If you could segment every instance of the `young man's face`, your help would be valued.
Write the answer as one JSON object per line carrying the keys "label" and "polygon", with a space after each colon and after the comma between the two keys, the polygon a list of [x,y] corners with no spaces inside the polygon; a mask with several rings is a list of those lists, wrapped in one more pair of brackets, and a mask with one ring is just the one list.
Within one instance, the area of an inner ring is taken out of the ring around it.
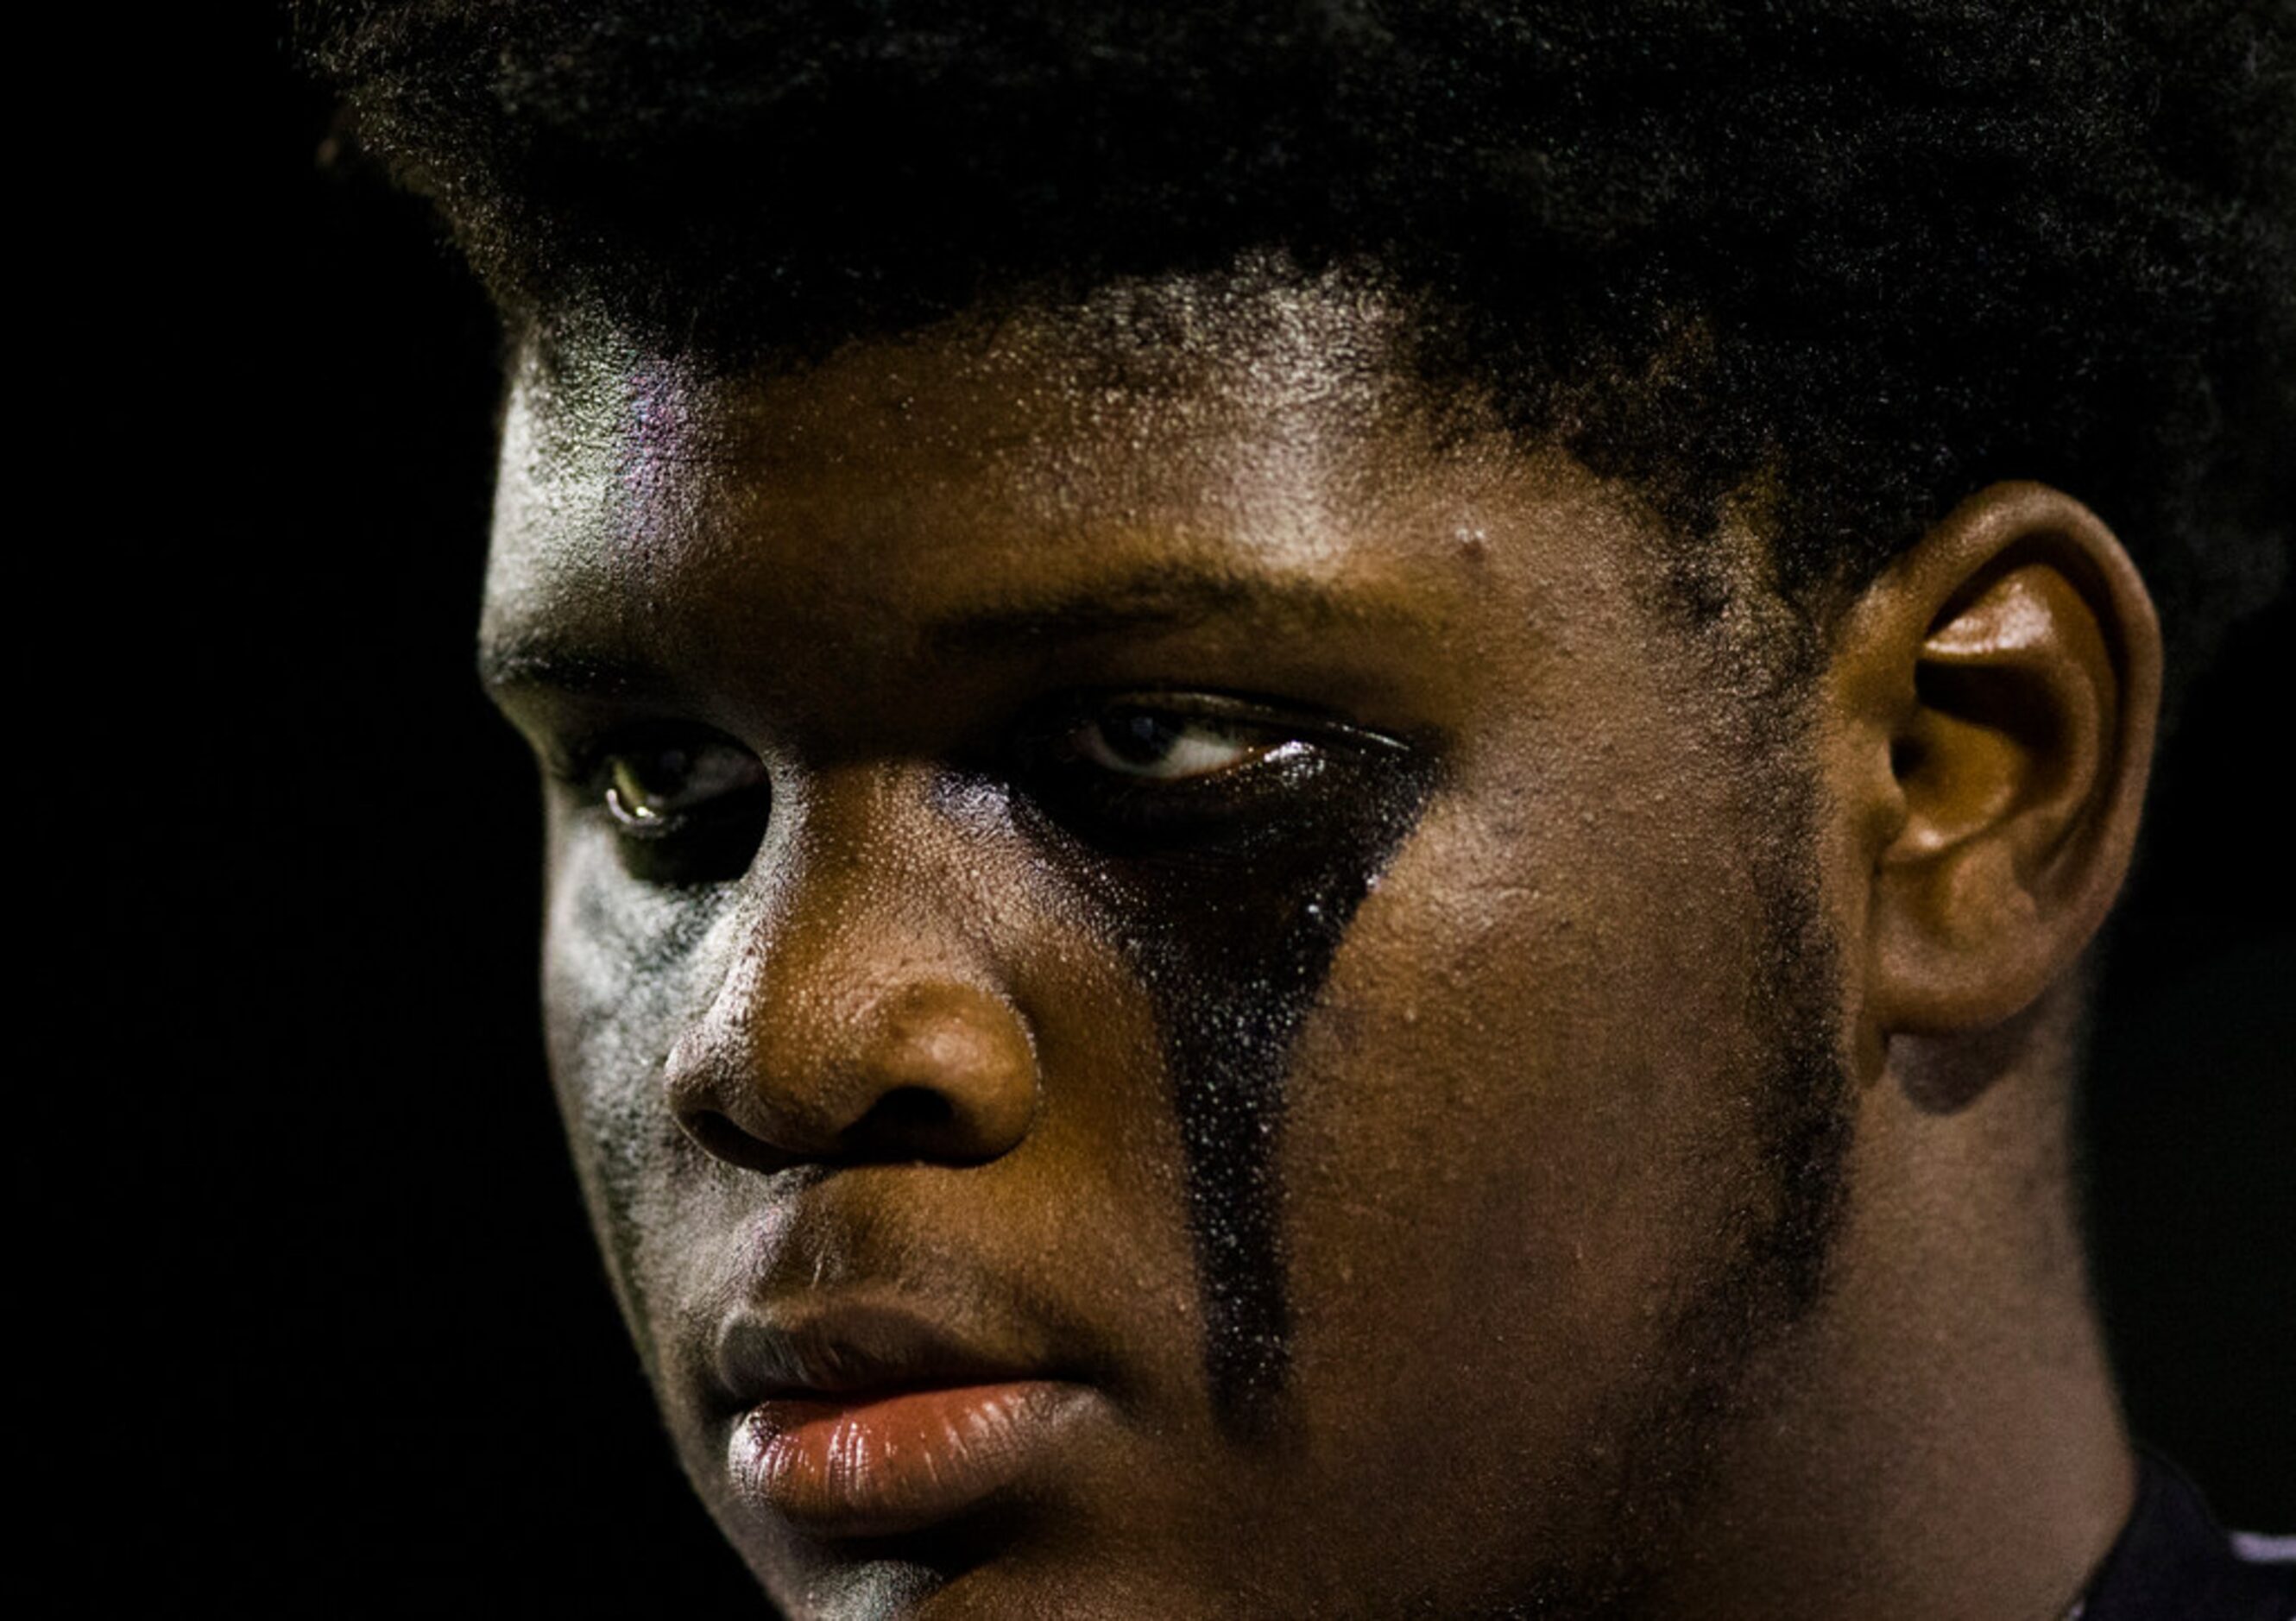
{"label": "young man's face", "polygon": [[1153,321],[1073,315],[851,348],[802,374],[726,383],[598,347],[553,375],[528,366],[509,415],[484,638],[501,701],[552,765],[546,992],[554,1077],[603,1245],[685,1466],[720,1524],[791,1615],[1091,1616],[1469,1614],[1543,1593],[1586,1599],[1664,1552],[1728,1429],[1725,1415],[1814,1287],[1840,1120],[1824,910],[1804,882],[1799,777],[1767,749],[1780,701],[1663,602],[1647,520],[1563,456],[1538,457],[1393,380],[1379,303],[1323,289],[1156,303]]}

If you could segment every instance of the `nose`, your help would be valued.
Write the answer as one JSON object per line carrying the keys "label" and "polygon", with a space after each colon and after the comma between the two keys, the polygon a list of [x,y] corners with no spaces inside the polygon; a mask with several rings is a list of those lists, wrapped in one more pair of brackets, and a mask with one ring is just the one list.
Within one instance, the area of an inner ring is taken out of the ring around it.
{"label": "nose", "polygon": [[1035,1049],[1026,1019],[997,978],[979,921],[987,909],[980,862],[956,847],[964,833],[939,824],[922,798],[881,782],[816,806],[806,830],[751,874],[756,913],[709,1005],[673,1046],[664,1069],[669,1108],[685,1134],[716,1158],[768,1172],[808,1162],[988,1162],[1015,1148],[1029,1133],[1040,1094]]}

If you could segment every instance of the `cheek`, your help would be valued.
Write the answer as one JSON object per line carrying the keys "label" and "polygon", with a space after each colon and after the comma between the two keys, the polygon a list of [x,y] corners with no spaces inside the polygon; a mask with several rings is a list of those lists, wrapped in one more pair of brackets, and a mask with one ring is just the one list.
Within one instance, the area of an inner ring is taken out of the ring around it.
{"label": "cheek", "polygon": [[697,1219],[693,1191],[673,1196],[672,1188],[689,1182],[703,1159],[677,1127],[666,1105],[661,1076],[671,1046],[714,984],[708,943],[724,909],[629,881],[605,839],[554,831],[543,974],[545,1025],[554,1086],[588,1206],[620,1303],[651,1365],[655,1355],[645,1329],[647,1298],[662,1288],[679,1251],[676,1234]]}
{"label": "cheek", "polygon": [[[1751,1016],[1759,897],[1712,828],[1721,806],[1588,819],[1566,780],[1536,788],[1447,796],[1360,913],[1297,1056],[1286,1170],[1294,1208],[1300,1384],[1343,1467],[1426,1487],[1398,1499],[1447,1504],[1437,1538],[1521,1535],[1524,1499],[1543,1490],[1552,1471],[1618,1423],[1617,1406],[1666,1359],[1670,1326],[1721,1264],[1762,1179],[1758,1111],[1768,1044]],[[1399,1360],[1431,1377],[1397,1379]]]}

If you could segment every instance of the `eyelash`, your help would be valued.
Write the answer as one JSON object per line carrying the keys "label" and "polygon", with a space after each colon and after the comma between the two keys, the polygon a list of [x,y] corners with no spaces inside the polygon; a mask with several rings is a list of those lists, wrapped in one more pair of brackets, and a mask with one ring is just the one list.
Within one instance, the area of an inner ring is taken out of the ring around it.
{"label": "eyelash", "polygon": [[[1011,782],[1024,805],[1071,836],[1120,856],[1184,852],[1201,856],[1247,854],[1287,822],[1283,814],[1334,765],[1404,754],[1407,747],[1394,738],[1335,720],[1218,693],[1089,692],[1067,695],[1035,710],[1014,727],[995,770]],[[571,750],[551,771],[613,829],[627,869],[647,881],[680,885],[722,881],[746,869],[764,832],[772,791],[758,757],[722,734],[685,725],[616,731]],[[630,806],[623,787],[635,761],[678,754],[715,759],[734,786],[709,795],[686,810],[651,815]],[[1249,749],[1235,763],[1169,777],[1126,773],[1111,762],[1124,746],[1146,741],[1142,722],[1182,737],[1208,733]],[[1126,737],[1111,744],[1106,729],[1129,719]]]}

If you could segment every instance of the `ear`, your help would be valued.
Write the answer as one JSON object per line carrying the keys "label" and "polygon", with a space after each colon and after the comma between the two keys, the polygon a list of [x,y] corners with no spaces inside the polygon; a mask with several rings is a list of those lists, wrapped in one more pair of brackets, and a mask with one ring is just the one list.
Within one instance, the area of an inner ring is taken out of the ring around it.
{"label": "ear", "polygon": [[2022,483],[1995,485],[1964,501],[1859,598],[1840,625],[1830,665],[1838,766],[1866,901],[1864,1021],[1868,1039],[1898,1034],[1943,1035],[1987,1028],[2019,1013],[2076,962],[2118,895],[2132,855],[2154,741],[2162,656],[2157,618],[2139,576],[2113,536],[2090,511],[2055,488]]}

